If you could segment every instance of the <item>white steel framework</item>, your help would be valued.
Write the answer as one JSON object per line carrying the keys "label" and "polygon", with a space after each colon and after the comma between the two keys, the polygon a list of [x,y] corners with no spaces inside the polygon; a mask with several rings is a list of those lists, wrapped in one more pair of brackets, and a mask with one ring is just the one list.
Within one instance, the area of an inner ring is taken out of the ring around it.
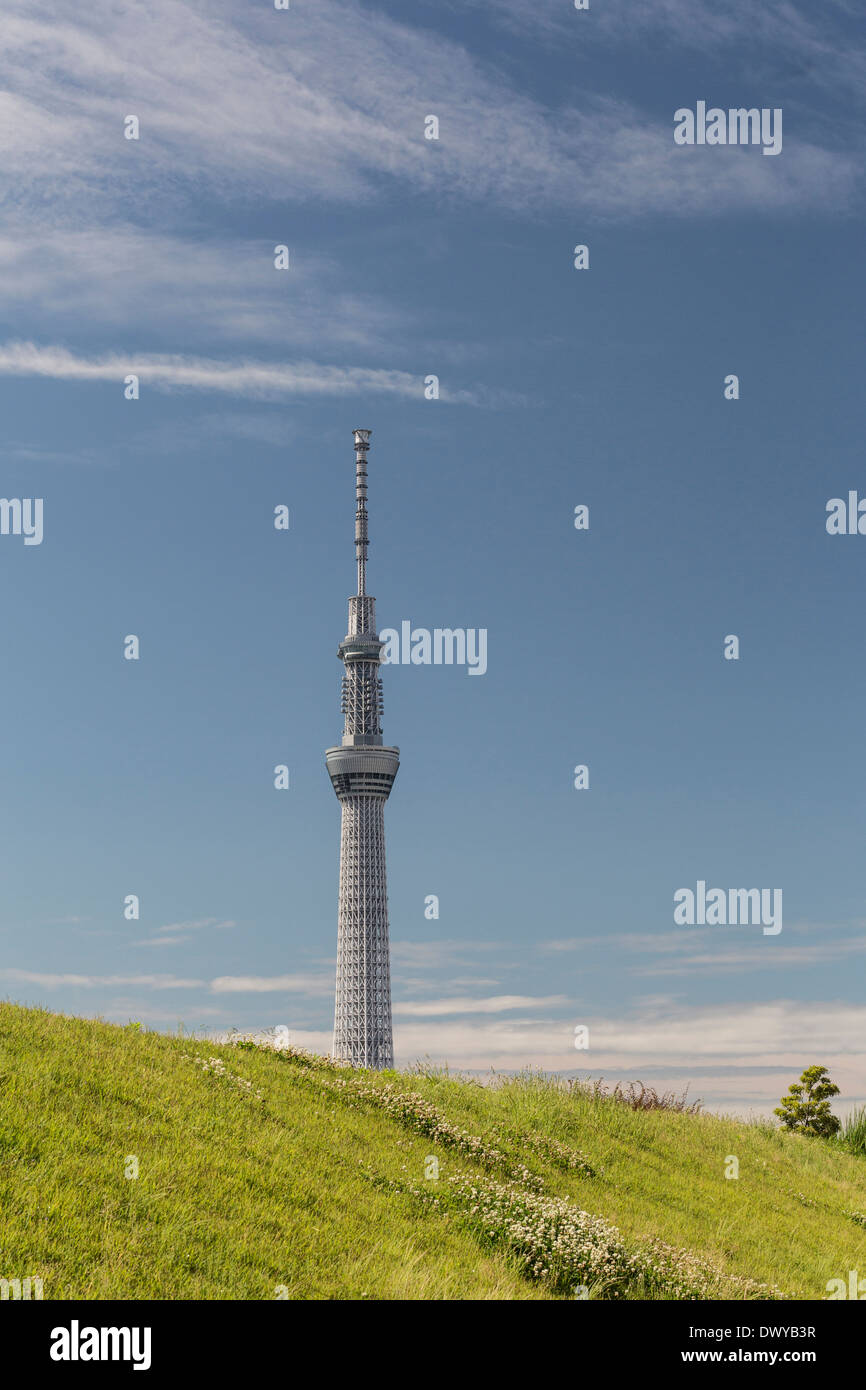
{"label": "white steel framework", "polygon": [[342,682],[343,737],[340,746],[326,750],[326,764],[336,794],[341,803],[341,843],[338,912],[338,943],[333,1053],[339,1059],[359,1067],[381,1069],[393,1066],[389,938],[385,856],[384,807],[399,766],[399,748],[384,746],[382,730],[382,686],[378,675],[382,646],[376,630],[375,599],[366,594],[367,530],[367,455],[371,430],[355,430],[356,496],[355,539],[358,593],[349,599],[348,631],[336,653],[346,667]]}

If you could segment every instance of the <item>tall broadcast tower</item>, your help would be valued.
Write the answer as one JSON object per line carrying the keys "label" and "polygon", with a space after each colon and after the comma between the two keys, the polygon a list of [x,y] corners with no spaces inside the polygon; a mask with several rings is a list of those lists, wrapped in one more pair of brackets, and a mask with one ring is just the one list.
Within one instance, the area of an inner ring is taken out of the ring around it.
{"label": "tall broadcast tower", "polygon": [[399,748],[382,745],[382,684],[378,674],[382,647],[377,634],[374,598],[366,595],[367,527],[367,455],[371,430],[354,430],[356,482],[355,548],[358,580],[357,594],[349,599],[348,632],[336,652],[346,668],[342,681],[342,710],[345,720],[341,746],[326,750],[327,769],[342,808],[335,1019],[333,1052],[336,1058],[359,1067],[380,1069],[393,1067],[389,938],[385,856],[384,807],[399,767]]}

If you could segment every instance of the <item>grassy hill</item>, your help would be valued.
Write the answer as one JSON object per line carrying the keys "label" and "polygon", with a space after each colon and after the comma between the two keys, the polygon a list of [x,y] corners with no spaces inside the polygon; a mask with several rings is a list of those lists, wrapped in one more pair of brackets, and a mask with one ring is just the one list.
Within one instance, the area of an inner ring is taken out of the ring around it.
{"label": "grassy hill", "polygon": [[[0,1278],[41,1277],[45,1298],[216,1299],[324,1298],[521,1299],[585,1297],[824,1297],[827,1280],[866,1270],[866,1160],[834,1144],[711,1116],[634,1111],[616,1100],[593,1099],[530,1076],[491,1087],[433,1074],[355,1072],[300,1053],[206,1043],[0,1004]],[[725,1178],[731,1155],[738,1160],[739,1178]]]}

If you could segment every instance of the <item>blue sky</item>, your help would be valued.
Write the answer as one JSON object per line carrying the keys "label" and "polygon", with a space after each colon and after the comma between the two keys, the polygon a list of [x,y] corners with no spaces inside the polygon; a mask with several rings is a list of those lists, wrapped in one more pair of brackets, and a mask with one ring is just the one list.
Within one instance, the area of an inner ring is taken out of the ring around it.
{"label": "blue sky", "polygon": [[[161,1028],[288,1027],[297,1042],[327,1051],[332,1023],[339,815],[322,756],[340,737],[338,645],[353,584],[351,428],[370,427],[371,582],[382,627],[486,627],[489,668],[385,667],[385,737],[402,748],[402,767],[387,812],[396,1053],[478,1070],[530,1066],[688,1088],[716,1108],[766,1110],[808,1063],[829,1064],[847,1103],[865,1100],[863,606],[866,537],[826,534],[826,501],[866,487],[862,456],[863,21],[854,4],[594,0],[585,13],[561,0],[474,0],[432,5],[178,3],[41,13],[11,0],[0,62],[2,495],[44,498],[44,543],[0,536],[5,625],[0,990],[12,999]],[[784,109],[784,149],[674,146],[674,111],[697,104]],[[673,893],[702,879],[712,886],[782,888],[784,928],[674,926]],[[140,636],[141,660],[123,660],[125,634]],[[127,372],[141,376],[140,400],[123,399]],[[590,246],[590,270],[573,269],[575,244]],[[740,636],[740,661],[722,659],[728,633]],[[274,790],[273,767],[289,765],[291,789]],[[141,896],[140,921],[123,919],[128,893]],[[292,511],[288,533],[271,525],[278,503]],[[590,506],[589,531],[573,529],[575,505]],[[723,399],[726,374],[739,375],[740,400]],[[290,247],[290,270],[274,270],[275,245]],[[575,765],[589,765],[590,789],[573,789]],[[574,1051],[576,1025],[590,1027],[590,1050]],[[123,138],[126,115],[139,116],[140,140]],[[424,399],[426,375],[440,377],[440,400]],[[440,897],[440,919],[424,919],[426,895]],[[427,115],[439,116],[439,141],[424,140]]]}

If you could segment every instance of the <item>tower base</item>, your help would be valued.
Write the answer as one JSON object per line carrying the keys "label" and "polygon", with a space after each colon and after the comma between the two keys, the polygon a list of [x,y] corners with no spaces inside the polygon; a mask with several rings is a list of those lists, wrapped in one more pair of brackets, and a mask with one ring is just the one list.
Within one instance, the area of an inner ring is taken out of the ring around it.
{"label": "tower base", "polygon": [[378,1069],[393,1068],[393,1056],[384,819],[385,794],[372,795],[352,794],[340,796],[342,815],[339,892],[337,976],[333,1052],[337,1059],[357,1067]]}

